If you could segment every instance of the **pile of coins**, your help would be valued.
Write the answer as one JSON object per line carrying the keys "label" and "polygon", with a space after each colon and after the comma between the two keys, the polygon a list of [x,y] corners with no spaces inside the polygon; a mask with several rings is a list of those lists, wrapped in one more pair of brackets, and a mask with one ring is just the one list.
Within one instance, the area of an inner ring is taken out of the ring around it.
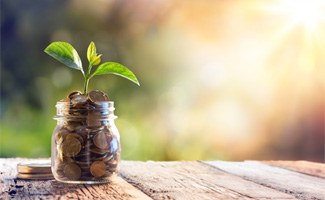
{"label": "pile of coins", "polygon": [[54,131],[52,138],[52,171],[56,179],[67,182],[92,182],[90,181],[98,182],[106,180],[116,172],[120,158],[120,140],[118,131],[115,126],[113,120],[115,119],[111,115],[110,109],[107,105],[109,99],[107,95],[100,91],[92,91],[85,95],[78,91],[71,93],[68,97],[57,103],[57,116],[58,124]]}
{"label": "pile of coins", "polygon": [[17,164],[17,178],[22,179],[41,180],[48,180],[53,179],[53,176],[51,170],[51,164],[50,160],[44,160],[41,159],[30,162],[28,161],[22,162]]}

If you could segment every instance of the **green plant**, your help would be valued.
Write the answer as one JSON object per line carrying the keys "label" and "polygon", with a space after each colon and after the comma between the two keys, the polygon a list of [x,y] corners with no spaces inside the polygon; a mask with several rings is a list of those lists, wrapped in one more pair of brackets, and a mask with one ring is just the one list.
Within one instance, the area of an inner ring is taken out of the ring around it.
{"label": "green plant", "polygon": [[[96,49],[94,42],[90,43],[87,50],[87,58],[89,63],[88,68],[85,72],[81,60],[78,53],[71,44],[64,42],[54,42],[45,48],[44,52],[51,56],[62,63],[71,68],[76,69],[81,71],[84,77],[84,93],[86,94],[88,90],[88,85],[91,78],[96,75],[109,74],[114,74],[125,78],[135,83],[135,84],[140,85],[139,82],[133,72],[126,67],[119,63],[115,62],[107,62],[100,64],[101,60],[101,54],[97,54]],[[99,65],[95,70],[91,70],[98,65]]]}

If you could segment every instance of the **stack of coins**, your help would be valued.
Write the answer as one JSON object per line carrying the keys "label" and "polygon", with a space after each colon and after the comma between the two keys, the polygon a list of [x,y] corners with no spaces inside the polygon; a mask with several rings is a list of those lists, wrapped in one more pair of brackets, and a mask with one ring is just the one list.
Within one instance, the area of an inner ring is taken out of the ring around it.
{"label": "stack of coins", "polygon": [[39,160],[31,162],[26,162],[18,163],[17,165],[17,169],[18,175],[17,173],[17,178],[22,179],[29,179],[33,180],[35,179],[42,180],[46,180],[53,179],[53,176],[51,170],[51,164],[50,160]]}
{"label": "stack of coins", "polygon": [[68,108],[63,111],[64,117],[54,131],[52,145],[52,158],[55,176],[59,180],[68,182],[87,181],[96,181],[105,180],[117,171],[117,167],[120,159],[120,148],[119,135],[111,125],[108,114],[107,107],[103,107],[103,102],[108,102],[108,96],[104,93],[100,91],[92,91],[85,95],[77,91],[71,93],[67,98],[61,101],[67,103]]}

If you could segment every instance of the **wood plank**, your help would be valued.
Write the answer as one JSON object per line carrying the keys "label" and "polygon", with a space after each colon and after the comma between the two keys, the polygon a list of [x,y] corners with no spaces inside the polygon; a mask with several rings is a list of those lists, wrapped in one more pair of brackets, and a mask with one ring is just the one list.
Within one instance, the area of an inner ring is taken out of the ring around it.
{"label": "wood plank", "polygon": [[76,199],[152,199],[128,183],[120,177],[115,177],[111,183],[98,185],[68,184],[58,182],[54,180],[42,181],[31,181],[19,180],[15,178],[17,173],[16,168],[17,163],[28,159],[0,159],[0,199],[7,199],[11,198],[20,199],[65,199],[69,198]]}
{"label": "wood plank", "polygon": [[264,161],[262,162],[270,165],[279,167],[306,174],[318,177],[325,178],[325,164],[323,163],[318,163],[306,161]]}
{"label": "wood plank", "polygon": [[210,162],[205,162],[217,168],[233,174],[242,177],[247,180],[255,182],[259,184],[267,186],[280,191],[288,193],[293,195],[299,199],[325,199],[325,181],[324,179],[311,176],[299,173],[276,167],[274,167],[254,161],[236,162],[212,161]]}
{"label": "wood plank", "polygon": [[224,172],[206,164],[193,161],[191,162],[145,162],[129,161],[127,162],[123,161],[121,167],[121,176],[130,183],[141,190],[154,199],[238,199],[295,199],[293,196],[271,189]]}

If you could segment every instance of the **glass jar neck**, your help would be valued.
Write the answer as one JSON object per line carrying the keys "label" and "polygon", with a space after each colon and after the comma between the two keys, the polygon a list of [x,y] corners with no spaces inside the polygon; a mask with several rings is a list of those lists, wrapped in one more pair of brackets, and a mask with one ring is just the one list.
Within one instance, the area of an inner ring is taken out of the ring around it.
{"label": "glass jar neck", "polygon": [[114,108],[114,103],[113,101],[109,101],[97,102],[93,104],[81,105],[79,106],[73,105],[69,102],[58,101],[56,105],[56,114],[53,119],[60,120],[73,120],[73,121],[77,120],[77,121],[86,119],[101,120],[113,120],[117,118],[118,117],[114,115],[115,106]]}

